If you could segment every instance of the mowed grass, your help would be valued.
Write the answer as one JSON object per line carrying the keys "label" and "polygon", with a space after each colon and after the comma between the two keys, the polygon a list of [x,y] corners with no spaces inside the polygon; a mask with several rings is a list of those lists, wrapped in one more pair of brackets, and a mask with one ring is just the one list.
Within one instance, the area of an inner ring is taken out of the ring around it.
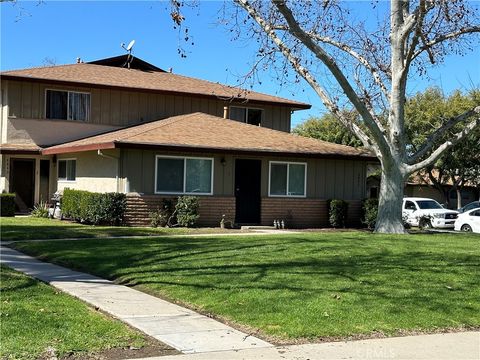
{"label": "mowed grass", "polygon": [[159,296],[184,302],[197,309],[252,328],[283,341],[303,338],[340,337],[378,333],[392,335],[413,331],[438,331],[442,329],[480,327],[480,236],[459,234],[424,234],[393,236],[356,232],[339,232],[335,233],[304,233],[276,236],[239,236],[233,237],[91,240],[68,242],[15,243],[15,248],[48,260],[136,287]]}
{"label": "mowed grass", "polygon": [[132,346],[141,347],[145,342],[142,336],[118,321],[112,319],[92,309],[82,302],[32,278],[2,266],[0,270],[1,281],[0,312],[0,336],[1,340],[0,353],[0,359],[36,359],[46,352],[48,348],[54,349],[54,353],[60,357],[72,353],[90,353],[111,348]]}
{"label": "mowed grass", "polygon": [[26,217],[2,217],[0,220],[0,230],[1,240],[7,241],[45,239],[80,238],[95,238],[119,236],[153,236],[183,234],[209,233],[216,232],[227,232],[230,230],[222,230],[219,228],[164,228],[130,227],[100,226],[87,225],[66,221],[61,221],[57,219],[53,219]]}

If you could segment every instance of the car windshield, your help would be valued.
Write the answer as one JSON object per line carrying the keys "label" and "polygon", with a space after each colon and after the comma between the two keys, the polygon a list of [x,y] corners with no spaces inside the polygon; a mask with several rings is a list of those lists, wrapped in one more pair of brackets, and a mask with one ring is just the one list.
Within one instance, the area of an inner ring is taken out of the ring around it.
{"label": "car windshield", "polygon": [[433,200],[420,200],[422,201],[417,201],[417,203],[420,209],[443,209],[439,203]]}

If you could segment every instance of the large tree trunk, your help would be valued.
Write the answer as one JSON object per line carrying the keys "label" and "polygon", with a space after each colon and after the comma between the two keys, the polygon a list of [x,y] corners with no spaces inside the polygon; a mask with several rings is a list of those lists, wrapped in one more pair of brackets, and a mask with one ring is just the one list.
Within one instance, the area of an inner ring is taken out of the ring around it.
{"label": "large tree trunk", "polygon": [[461,208],[462,206],[462,195],[461,188],[459,187],[456,188],[457,198],[457,209]]}
{"label": "large tree trunk", "polygon": [[376,224],[375,228],[375,232],[382,233],[389,233],[402,234],[406,233],[402,220],[402,203],[404,195],[404,187],[405,177],[402,173],[397,164],[390,162],[390,164],[383,164],[382,169],[378,212]]}

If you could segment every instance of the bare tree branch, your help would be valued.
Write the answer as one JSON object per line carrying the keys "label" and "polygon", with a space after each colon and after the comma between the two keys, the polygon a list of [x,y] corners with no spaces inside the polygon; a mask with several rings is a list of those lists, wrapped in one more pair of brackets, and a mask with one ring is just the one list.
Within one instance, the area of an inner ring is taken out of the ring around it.
{"label": "bare tree branch", "polygon": [[421,47],[413,54],[412,59],[416,58],[422,53],[429,50],[433,46],[448,40],[454,39],[466,34],[475,33],[480,33],[480,26],[475,26],[463,29],[453,32],[439,36],[431,41],[426,43]]}
{"label": "bare tree branch", "polygon": [[305,67],[301,65],[300,60],[294,56],[292,52],[284,42],[279,38],[275,32],[274,27],[269,25],[261,15],[251,6],[247,0],[235,0],[239,5],[245,9],[250,16],[263,30],[275,44],[297,72],[304,78],[319,96],[324,104],[347,128],[358,136],[366,148],[375,151],[378,155],[379,151],[367,134],[361,129],[359,125],[350,120],[346,119],[341,113],[340,110],[327,93]]}
{"label": "bare tree branch", "polygon": [[[382,152],[388,151],[388,145],[380,123],[368,109],[366,105],[361,101],[356,93],[343,73],[339,68],[334,59],[330,56],[317,44],[310,37],[299,25],[295,19],[291,11],[283,0],[273,0],[273,3],[286,20],[290,30],[290,33],[303,43],[329,70],[335,78],[348,98],[363,118],[367,127],[376,141],[379,148]],[[239,1],[244,2],[244,0]]]}
{"label": "bare tree branch", "polygon": [[454,135],[452,140],[446,141],[441,145],[433,152],[432,152],[430,156],[424,160],[412,165],[407,166],[407,171],[410,173],[417,171],[435,162],[446,150],[450,148],[463,139],[473,130],[478,126],[480,126],[480,117],[471,122],[463,129],[459,132]]}
{"label": "bare tree branch", "polygon": [[315,33],[306,33],[310,36],[317,41],[325,43],[333,46],[341,50],[350,55],[358,61],[368,70],[369,70],[373,77],[375,82],[381,89],[384,95],[388,97],[388,90],[385,85],[381,77],[378,72],[369,62],[365,57],[361,55],[346,44],[338,42],[328,37],[324,37],[319,35]]}
{"label": "bare tree branch", "polygon": [[435,146],[437,141],[443,136],[444,136],[446,132],[457,124],[463,121],[476,114],[480,114],[480,106],[479,106],[450,119],[446,122],[439,128],[433,132],[413,155],[409,157],[408,162],[412,163],[420,159],[424,156]]}

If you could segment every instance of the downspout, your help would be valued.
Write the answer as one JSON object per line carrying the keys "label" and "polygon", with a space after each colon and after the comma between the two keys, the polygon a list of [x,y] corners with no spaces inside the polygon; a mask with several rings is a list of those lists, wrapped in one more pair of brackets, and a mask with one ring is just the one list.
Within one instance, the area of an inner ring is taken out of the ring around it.
{"label": "downspout", "polygon": [[108,159],[116,160],[116,192],[120,192],[119,189],[119,157],[114,156],[103,153],[102,150],[98,149],[97,151],[97,155]]}

